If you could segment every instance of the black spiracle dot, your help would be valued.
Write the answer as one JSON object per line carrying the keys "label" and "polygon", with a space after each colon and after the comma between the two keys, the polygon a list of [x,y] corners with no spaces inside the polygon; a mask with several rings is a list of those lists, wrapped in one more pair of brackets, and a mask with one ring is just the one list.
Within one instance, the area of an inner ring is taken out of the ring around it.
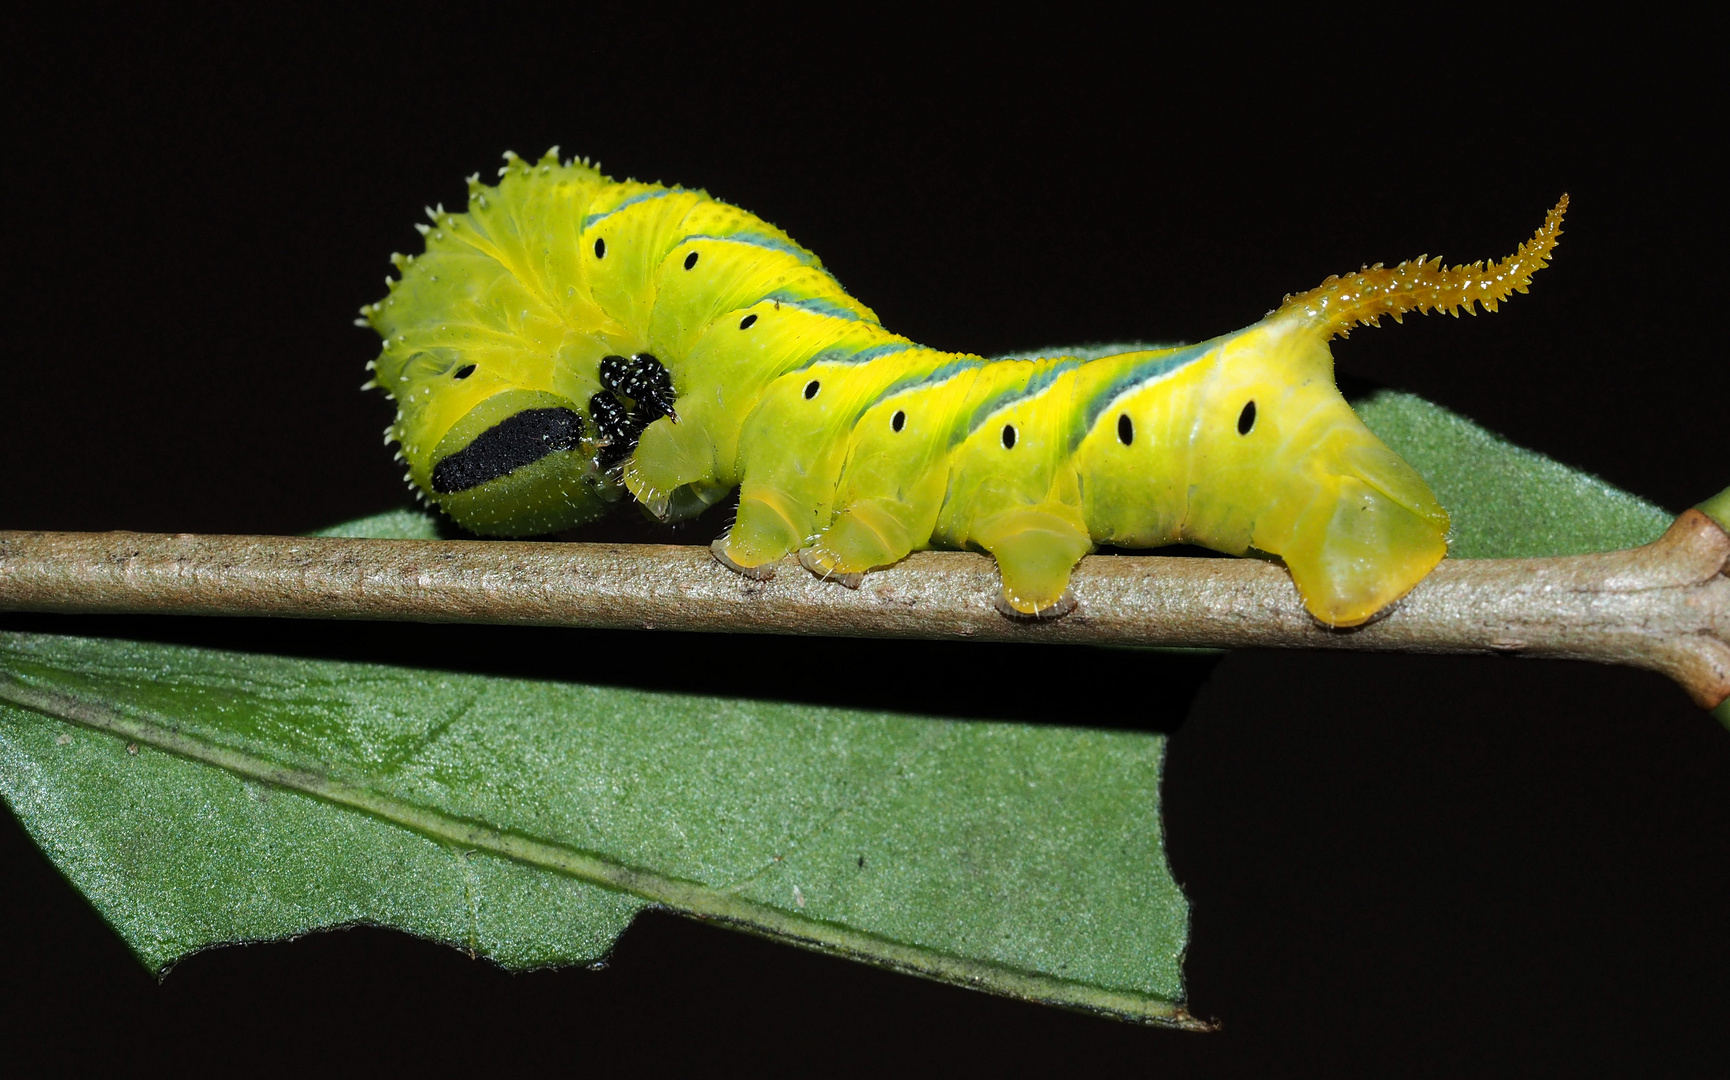
{"label": "black spiracle dot", "polygon": [[604,258],[606,253],[606,244],[604,238],[597,238],[594,243],[593,250],[596,258]]}
{"label": "black spiracle dot", "polygon": [[454,380],[462,380],[467,378],[475,372],[476,364],[467,364],[456,370],[453,375]]}
{"label": "black spiracle dot", "polygon": [[1002,443],[1005,449],[1013,449],[1016,443],[1017,434],[1014,425],[1006,424],[1002,431]]}
{"label": "black spiracle dot", "polygon": [[1247,435],[1254,427],[1257,412],[1255,402],[1250,399],[1240,413],[1237,423],[1237,430],[1240,435]]}
{"label": "black spiracle dot", "polygon": [[758,316],[754,313],[744,316],[739,325],[739,329],[744,330],[749,329],[757,320]]}
{"label": "black spiracle dot", "polygon": [[1134,428],[1133,423],[1127,413],[1120,414],[1117,426],[1118,438],[1123,445],[1128,446],[1132,444],[1134,439]]}
{"label": "black spiracle dot", "polygon": [[684,269],[688,271],[694,268],[698,261],[699,253],[695,251],[691,251],[687,256],[683,263]]}
{"label": "black spiracle dot", "polygon": [[893,415],[891,419],[891,425],[892,431],[899,433],[904,429],[906,421],[906,416],[905,412],[901,410],[897,410]]}
{"label": "black spiracle dot", "polygon": [[811,380],[805,387],[803,393],[804,398],[808,400],[813,399],[818,395],[820,388],[820,382],[817,380]]}

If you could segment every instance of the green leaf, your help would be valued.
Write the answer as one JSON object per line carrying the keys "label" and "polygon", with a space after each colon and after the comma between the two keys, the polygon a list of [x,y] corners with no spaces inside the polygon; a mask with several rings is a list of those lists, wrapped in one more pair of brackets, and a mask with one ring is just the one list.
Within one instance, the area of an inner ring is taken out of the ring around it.
{"label": "green leaf", "polygon": [[402,509],[374,515],[315,531],[313,536],[388,539],[409,539],[430,540],[463,535],[433,515],[413,510]]}
{"label": "green leaf", "polygon": [[[746,693],[680,693],[590,681],[513,678],[443,669],[7,631],[0,649],[0,790],[37,841],[152,969],[213,943],[277,938],[344,923],[378,923],[454,944],[516,968],[597,961],[641,908],[656,905],[949,982],[1150,1022],[1193,1023],[1184,1011],[1180,962],[1187,935],[1187,907],[1164,859],[1158,798],[1165,737],[1155,733],[941,718],[775,700],[788,673],[767,662],[740,674]],[[1661,534],[1670,514],[1492,435],[1459,417],[1408,395],[1382,392],[1358,404],[1370,427],[1425,474],[1453,515],[1456,556],[1536,556],[1633,545]],[[447,524],[403,510],[326,530],[324,535],[447,536]],[[1182,660],[1112,650],[1112,671],[1157,687]],[[701,639],[688,639],[671,665],[714,663]],[[834,676],[857,679],[861,669],[837,658]],[[573,648],[573,660],[602,666],[606,661]]]}
{"label": "green leaf", "polygon": [[160,644],[13,633],[0,636],[1,699],[0,745],[4,794],[38,842],[152,968],[213,942],[279,937],[346,922],[382,923],[463,946],[513,967],[596,961],[644,904],[656,904],[956,983],[1144,1020],[1183,1021],[1180,967],[1188,910],[1163,858],[1157,796],[1164,737],[1152,734],[953,720],[210,650]]}

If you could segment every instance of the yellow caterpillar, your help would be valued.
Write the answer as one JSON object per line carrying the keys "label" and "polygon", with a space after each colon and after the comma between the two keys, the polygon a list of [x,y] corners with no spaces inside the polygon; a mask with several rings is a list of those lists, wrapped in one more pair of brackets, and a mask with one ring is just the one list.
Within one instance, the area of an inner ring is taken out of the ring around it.
{"label": "yellow caterpillar", "polygon": [[585,160],[559,161],[556,148],[533,164],[509,154],[497,187],[471,180],[468,212],[429,211],[425,255],[392,257],[403,277],[359,319],[385,338],[374,378],[399,404],[388,434],[418,491],[463,526],[482,535],[535,535],[569,527],[604,514],[627,493],[660,520],[687,518],[740,489],[737,521],[712,549],[727,567],[760,578],[792,551],[809,571],[847,585],[924,547],[983,548],[1000,566],[1005,614],[1052,618],[1075,606],[1067,585],[1074,564],[1098,543],[1147,548],[1183,541],[1238,555],[1253,548],[1283,558],[1310,613],[1330,626],[1358,625],[1411,589],[1445,556],[1449,519],[1421,477],[1361,424],[1334,384],[1328,340],[1387,315],[1496,305],[1528,284],[1558,242],[1565,195],[1532,239],[1504,261],[1444,269],[1439,259],[1371,267],[1293,297],[1253,326],[1196,345],[1083,359],[990,360],[928,349],[889,332],[805,250],[772,225],[696,190],[608,179]]}

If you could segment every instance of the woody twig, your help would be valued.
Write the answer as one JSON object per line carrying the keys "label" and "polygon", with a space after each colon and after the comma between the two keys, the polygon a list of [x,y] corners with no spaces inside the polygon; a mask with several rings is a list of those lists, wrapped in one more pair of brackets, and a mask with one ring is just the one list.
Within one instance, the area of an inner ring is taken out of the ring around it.
{"label": "woody twig", "polygon": [[1555,558],[1445,561],[1409,595],[1367,625],[1347,630],[1326,628],[1305,612],[1283,567],[1255,560],[1095,555],[1082,560],[1071,582],[1080,607],[1061,619],[1037,623],[1007,619],[993,607],[1001,583],[989,557],[965,552],[924,552],[868,577],[857,591],[816,579],[789,556],[770,581],[747,581],[716,563],[706,547],[515,542],[387,540],[250,536],[0,531],[0,610],[326,618],[875,637],[938,638],[1194,647],[1287,647],[1454,653],[1505,653],[1630,665],[1663,672],[1709,709],[1730,697],[1730,533],[1701,511],[1689,510],[1652,544],[1621,551]]}

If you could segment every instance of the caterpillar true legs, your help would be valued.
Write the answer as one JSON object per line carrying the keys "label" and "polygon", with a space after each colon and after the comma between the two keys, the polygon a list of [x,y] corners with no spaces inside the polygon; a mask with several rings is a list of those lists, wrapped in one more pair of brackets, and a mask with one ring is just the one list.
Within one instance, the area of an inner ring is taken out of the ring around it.
{"label": "caterpillar true legs", "polygon": [[975,547],[992,553],[1003,574],[1005,611],[1048,616],[1068,611],[1070,570],[1098,542],[1137,548],[1186,541],[1241,555],[1252,548],[1283,557],[1310,612],[1331,625],[1359,624],[1406,592],[1445,555],[1448,519],[1421,478],[1363,427],[1334,386],[1328,338],[1383,315],[1498,302],[1526,285],[1556,243],[1565,196],[1530,243],[1499,264],[1443,269],[1438,260],[1369,268],[1296,297],[1250,328],[1195,346],[1102,357],[995,361],[928,350],[888,332],[805,251],[773,226],[697,191],[608,180],[591,166],[550,155],[532,164],[511,157],[496,188],[471,180],[467,214],[432,211],[425,256],[395,259],[404,276],[386,299],[362,310],[386,340],[375,371],[400,408],[390,432],[415,488],[464,526],[490,536],[552,532],[603,514],[627,492],[663,521],[690,517],[739,488],[738,518],[713,549],[728,567],[760,576],[793,551],[809,571],[848,585],[922,547]]}

